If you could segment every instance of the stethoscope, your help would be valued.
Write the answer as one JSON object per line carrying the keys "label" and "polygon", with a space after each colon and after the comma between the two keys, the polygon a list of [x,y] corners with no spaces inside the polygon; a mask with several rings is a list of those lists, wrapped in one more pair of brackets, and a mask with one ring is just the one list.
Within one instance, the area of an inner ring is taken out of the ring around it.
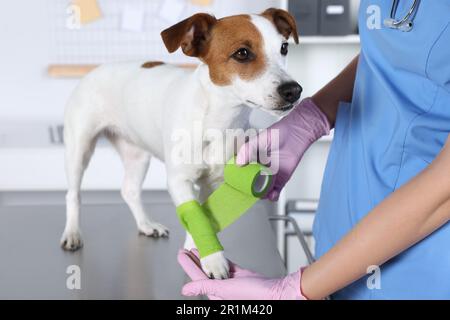
{"label": "stethoscope", "polygon": [[419,6],[420,0],[414,0],[414,1],[408,12],[402,19],[398,20],[395,17],[399,1],[400,0],[394,0],[391,9],[390,18],[384,20],[384,25],[387,27],[407,32],[411,31],[413,27],[413,22],[414,16]]}

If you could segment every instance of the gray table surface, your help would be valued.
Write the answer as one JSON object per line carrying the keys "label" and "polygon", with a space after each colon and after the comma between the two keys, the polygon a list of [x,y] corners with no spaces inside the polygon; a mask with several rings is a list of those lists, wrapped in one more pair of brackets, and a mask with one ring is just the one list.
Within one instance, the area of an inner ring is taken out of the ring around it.
{"label": "gray table surface", "polygon": [[[53,205],[0,207],[0,299],[183,299],[180,293],[181,287],[188,279],[176,261],[177,252],[184,242],[184,232],[177,220],[174,207],[168,204],[154,204],[146,206],[155,219],[170,228],[170,238],[156,239],[138,235],[132,216],[125,205],[83,205],[82,210],[82,230],[85,248],[74,253],[66,252],[59,247],[59,240],[64,227],[65,211],[63,206]],[[282,276],[285,272],[284,265],[277,250],[275,236],[267,219],[267,210],[262,206],[256,206],[239,220],[220,234],[227,256],[242,265],[269,276]],[[78,265],[81,271],[81,289],[68,290],[66,280],[70,275],[66,272],[69,265]]]}

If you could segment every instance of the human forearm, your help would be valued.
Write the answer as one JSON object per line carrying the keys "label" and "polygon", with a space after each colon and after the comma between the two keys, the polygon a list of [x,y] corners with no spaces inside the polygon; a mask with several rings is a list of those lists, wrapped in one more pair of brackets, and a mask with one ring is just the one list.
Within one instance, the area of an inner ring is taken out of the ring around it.
{"label": "human forearm", "polygon": [[313,94],[312,99],[315,103],[327,117],[331,126],[334,127],[339,102],[343,101],[350,102],[352,98],[356,72],[359,55],[352,60],[342,72],[314,95]]}
{"label": "human forearm", "polygon": [[316,262],[304,271],[302,281],[303,292],[312,299],[322,298],[340,289],[358,279],[366,273],[368,267],[372,265],[380,265],[424,238],[450,220],[450,138],[440,154],[431,165],[415,178],[399,189],[374,209],[347,235],[334,247]]}

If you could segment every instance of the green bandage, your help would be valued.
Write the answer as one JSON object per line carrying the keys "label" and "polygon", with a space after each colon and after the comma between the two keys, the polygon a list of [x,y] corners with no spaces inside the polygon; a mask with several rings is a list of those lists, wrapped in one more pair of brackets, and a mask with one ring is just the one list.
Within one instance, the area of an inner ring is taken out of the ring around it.
{"label": "green bandage", "polygon": [[207,212],[198,202],[193,200],[185,203],[176,208],[178,216],[183,226],[192,236],[196,246],[199,251],[201,257],[205,257],[213,253],[224,250],[218,239]]}
{"label": "green bandage", "polygon": [[210,215],[210,218],[217,233],[230,225],[249,209],[261,198],[267,193],[272,181],[272,176],[270,170],[266,167],[257,163],[253,163],[240,167],[235,164],[235,158],[233,158],[225,165],[224,172],[224,183],[210,195],[206,202],[202,205]]}
{"label": "green bandage", "polygon": [[261,198],[267,193],[272,181],[272,176],[270,170],[266,167],[257,163],[252,163],[242,167],[236,166],[234,157],[225,165],[224,172],[224,183],[217,189],[213,192],[204,204],[200,206],[197,201],[189,201],[177,207],[177,212],[182,224],[188,232],[190,232],[202,258],[215,252],[223,250],[222,246],[217,238],[216,234],[234,222],[257,202]]}

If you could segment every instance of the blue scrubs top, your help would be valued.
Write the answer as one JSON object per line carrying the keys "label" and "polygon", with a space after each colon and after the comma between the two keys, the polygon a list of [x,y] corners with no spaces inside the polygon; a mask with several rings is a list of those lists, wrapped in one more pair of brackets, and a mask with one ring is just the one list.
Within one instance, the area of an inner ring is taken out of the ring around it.
{"label": "blue scrubs top", "polygon": [[[418,174],[432,162],[442,148],[450,132],[450,0],[422,0],[416,14],[412,31],[404,32],[384,27],[383,22],[390,14],[392,1],[383,0],[362,0],[359,15],[361,49],[352,104],[340,104],[335,127],[335,136],[331,148],[322,185],[320,202],[314,225],[317,258],[323,255],[356,225],[362,218],[391,193]],[[381,266],[380,289],[368,289],[367,282],[369,275],[339,291],[333,297],[339,299],[450,299],[450,224],[446,224],[427,238]],[[403,18],[414,0],[401,0],[398,7],[397,18]]]}

